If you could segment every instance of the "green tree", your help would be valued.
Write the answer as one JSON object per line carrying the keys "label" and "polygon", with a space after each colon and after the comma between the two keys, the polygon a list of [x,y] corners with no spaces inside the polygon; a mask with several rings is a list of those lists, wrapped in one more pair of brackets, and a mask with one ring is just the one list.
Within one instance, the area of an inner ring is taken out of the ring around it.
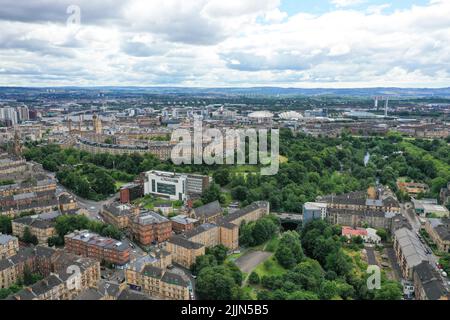
{"label": "green tree", "polygon": [[236,283],[234,278],[230,271],[224,266],[217,266],[215,267],[207,267],[201,270],[197,278],[196,289],[197,296],[201,300],[234,300],[239,299],[241,294],[240,285]]}
{"label": "green tree", "polygon": [[25,227],[23,235],[21,240],[26,243],[36,245],[39,243],[37,237],[31,233],[30,229],[27,227]]}
{"label": "green tree", "polygon": [[213,176],[214,182],[220,185],[221,186],[225,186],[229,184],[231,180],[230,177],[230,171],[226,168],[222,168],[224,169],[221,169],[214,171]]}
{"label": "green tree", "polygon": [[225,202],[225,198],[222,193],[220,189],[220,186],[214,183],[212,184],[211,184],[209,188],[205,190],[203,194],[201,199],[203,203],[210,203],[216,201],[218,201],[223,204]]}
{"label": "green tree", "polygon": [[252,272],[250,275],[248,280],[250,284],[255,285],[259,285],[261,280],[260,279],[259,275],[255,272]]}
{"label": "green tree", "polygon": [[200,271],[204,269],[204,268],[217,266],[217,262],[216,258],[212,255],[211,254],[207,254],[202,256],[197,256],[195,264],[191,267],[191,270],[193,274],[199,274]]}
{"label": "green tree", "polygon": [[267,218],[263,218],[256,221],[252,233],[255,245],[258,245],[264,243],[264,242],[269,240],[275,235],[278,230],[277,226],[275,224],[271,219]]}
{"label": "green tree", "polygon": [[0,233],[7,234],[11,234],[12,232],[12,219],[6,216],[0,216]]}
{"label": "green tree", "polygon": [[292,268],[300,262],[301,262],[304,257],[303,250],[301,246],[300,238],[297,232],[293,231],[288,231],[283,234],[281,238],[277,249],[275,253],[275,257],[282,266],[288,269]]}
{"label": "green tree", "polygon": [[221,245],[220,245],[215,246],[215,247],[207,249],[207,254],[210,254],[214,256],[218,264],[223,264],[227,256],[228,250],[225,246]]}
{"label": "green tree", "polygon": [[375,300],[399,300],[402,298],[403,294],[401,285],[399,283],[391,281],[387,281],[383,283],[382,284],[380,289],[375,291]]}

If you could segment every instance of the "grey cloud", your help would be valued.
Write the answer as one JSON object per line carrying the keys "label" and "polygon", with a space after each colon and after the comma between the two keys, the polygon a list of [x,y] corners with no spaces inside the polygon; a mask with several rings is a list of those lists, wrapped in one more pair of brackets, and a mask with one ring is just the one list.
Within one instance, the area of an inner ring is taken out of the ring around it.
{"label": "grey cloud", "polygon": [[141,42],[129,41],[125,41],[122,45],[122,51],[127,54],[131,56],[140,57],[145,57],[156,56],[161,55],[167,52],[167,48],[165,48],[157,43],[153,43],[149,45]]}
{"label": "grey cloud", "polygon": [[122,7],[127,1],[115,0],[79,0],[75,1],[71,0],[62,0],[58,1],[50,0],[33,0],[29,1],[7,0],[2,0],[0,4],[0,20],[27,22],[43,22],[66,23],[68,17],[67,8],[71,5],[78,5],[81,10],[81,23],[93,23],[120,18]]}

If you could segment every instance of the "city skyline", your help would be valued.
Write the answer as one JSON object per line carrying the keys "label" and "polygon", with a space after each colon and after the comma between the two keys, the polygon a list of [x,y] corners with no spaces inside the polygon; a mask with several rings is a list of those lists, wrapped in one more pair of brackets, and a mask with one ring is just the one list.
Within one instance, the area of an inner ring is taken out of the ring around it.
{"label": "city skyline", "polygon": [[381,1],[350,0],[294,1],[290,0],[236,1],[221,2],[204,0],[182,2],[177,0],[144,2],[139,0],[121,1],[79,1],[80,25],[74,16],[77,12],[70,1],[36,1],[32,3],[20,3],[1,0],[0,21],[2,32],[0,39],[0,86],[171,86],[194,87],[255,87],[264,86],[310,88],[412,87],[450,87],[450,70],[447,59],[450,53],[446,42],[450,33],[450,3],[441,0],[399,1],[392,3]]}

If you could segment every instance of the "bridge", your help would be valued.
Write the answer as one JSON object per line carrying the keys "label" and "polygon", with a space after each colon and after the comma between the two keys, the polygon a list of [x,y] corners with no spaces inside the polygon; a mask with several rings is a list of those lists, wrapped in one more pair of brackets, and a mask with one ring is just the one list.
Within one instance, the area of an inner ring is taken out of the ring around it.
{"label": "bridge", "polygon": [[277,213],[276,215],[280,220],[282,227],[287,230],[296,230],[302,223],[303,219],[303,215],[299,214],[281,213]]}

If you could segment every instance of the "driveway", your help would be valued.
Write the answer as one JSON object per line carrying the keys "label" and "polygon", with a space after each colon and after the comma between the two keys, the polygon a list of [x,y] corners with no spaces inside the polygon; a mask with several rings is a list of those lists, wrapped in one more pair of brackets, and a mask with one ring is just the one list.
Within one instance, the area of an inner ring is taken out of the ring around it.
{"label": "driveway", "polygon": [[372,247],[366,246],[365,248],[367,256],[368,264],[374,266],[378,265],[378,263],[375,256],[374,248]]}
{"label": "driveway", "polygon": [[252,251],[248,253],[247,253],[236,260],[235,262],[242,272],[247,273],[247,274],[251,272],[261,263],[270,258],[273,254],[273,253],[261,251]]}
{"label": "driveway", "polygon": [[390,264],[393,270],[396,277],[396,279],[400,281],[403,277],[402,276],[402,272],[397,260],[397,258],[395,252],[393,248],[386,248],[386,253],[390,261]]}

